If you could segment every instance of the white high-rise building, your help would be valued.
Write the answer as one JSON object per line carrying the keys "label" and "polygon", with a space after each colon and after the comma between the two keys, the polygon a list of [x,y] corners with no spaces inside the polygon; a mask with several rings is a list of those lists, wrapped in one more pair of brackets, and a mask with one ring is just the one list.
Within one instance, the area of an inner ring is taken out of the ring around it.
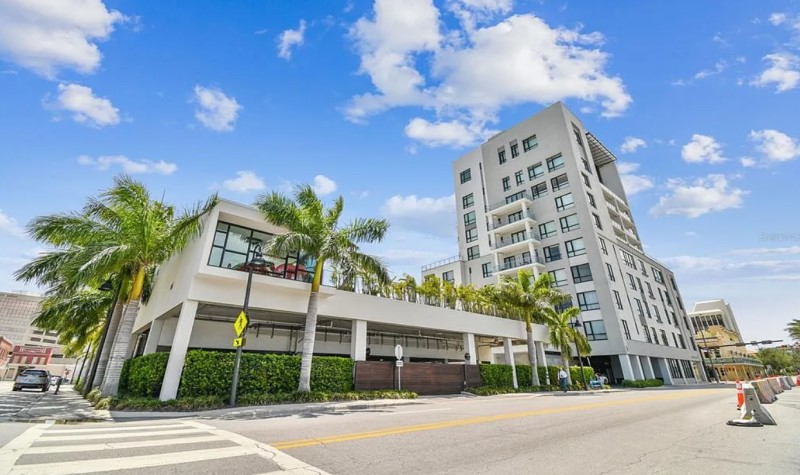
{"label": "white high-rise building", "polygon": [[582,326],[592,345],[591,365],[611,380],[661,378],[668,384],[690,382],[703,378],[700,357],[672,271],[645,254],[618,171],[615,157],[562,103],[557,103],[513,127],[496,135],[455,161],[453,166],[458,227],[459,256],[423,267],[423,275],[433,274],[457,284],[481,286],[497,282],[502,275],[514,275],[521,269],[528,269],[536,275],[549,271],[560,289],[572,297],[572,304],[580,307]]}
{"label": "white high-rise building", "polygon": [[739,338],[743,339],[732,309],[726,301],[721,298],[716,300],[704,301],[695,303],[692,311],[688,313],[691,322],[695,333],[703,330],[707,330],[710,326],[721,326],[738,334]]}

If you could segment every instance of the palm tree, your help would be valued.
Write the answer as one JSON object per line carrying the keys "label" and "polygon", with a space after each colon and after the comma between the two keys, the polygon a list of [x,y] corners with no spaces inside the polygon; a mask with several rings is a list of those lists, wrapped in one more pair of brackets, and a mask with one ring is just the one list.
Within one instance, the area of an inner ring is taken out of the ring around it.
{"label": "palm tree", "polygon": [[591,347],[585,335],[572,326],[572,322],[580,313],[580,309],[576,307],[570,307],[560,312],[549,307],[542,310],[549,332],[549,339],[551,344],[560,349],[562,362],[568,377],[568,384],[572,384],[569,367],[569,359],[572,355],[572,344],[575,344],[579,355],[577,356],[588,355],[591,351]]}
{"label": "palm tree", "polygon": [[390,226],[386,220],[358,218],[343,226],[338,225],[345,204],[341,195],[327,209],[309,185],[303,185],[296,188],[293,200],[280,193],[275,192],[258,197],[256,204],[269,222],[288,230],[285,234],[275,236],[269,245],[268,254],[279,255],[300,251],[315,261],[308,304],[304,334],[300,379],[298,392],[309,392],[312,360],[317,322],[318,298],[324,264],[328,262],[340,267],[353,266],[379,278],[383,282],[389,282],[388,273],[379,259],[361,252],[358,243],[382,242]]}
{"label": "palm tree", "polygon": [[[148,274],[158,265],[180,251],[201,232],[201,219],[218,201],[214,194],[203,204],[176,215],[175,207],[162,201],[153,200],[145,185],[124,175],[114,178],[114,185],[96,198],[90,198],[81,213],[63,213],[35,218],[29,226],[29,233],[34,239],[60,249],[70,249],[78,255],[88,252],[92,255],[79,266],[70,267],[76,274],[67,281],[73,284],[101,281],[110,275],[117,275],[121,282],[120,295],[125,295],[125,308],[114,333],[109,333],[109,338],[113,337],[108,364],[101,386],[102,394],[115,395],[118,389],[120,373],[128,352],[133,327]],[[77,257],[66,262],[67,267],[80,261]]]}
{"label": "palm tree", "polygon": [[442,283],[438,276],[431,274],[428,275],[424,276],[422,283],[417,287],[417,293],[423,297],[423,303],[433,306],[442,306]]}
{"label": "palm tree", "polygon": [[534,323],[543,323],[543,311],[563,298],[563,294],[552,287],[553,279],[549,273],[543,273],[534,280],[531,272],[526,270],[519,270],[516,279],[506,276],[500,281],[500,290],[505,299],[512,305],[517,316],[525,322],[527,337],[527,349],[528,357],[531,368],[531,383],[534,387],[540,385],[537,367],[537,358],[532,325]]}
{"label": "palm tree", "polygon": [[800,341],[800,319],[793,319],[788,325],[785,330],[788,332],[790,337],[795,340]]}
{"label": "palm tree", "polygon": [[70,353],[70,349],[83,349],[92,341],[102,327],[108,310],[112,303],[113,296],[106,292],[94,289],[83,289],[67,297],[57,294],[47,296],[42,303],[40,311],[33,320],[34,325],[44,330],[51,330],[59,332],[59,343],[65,347],[65,354]]}

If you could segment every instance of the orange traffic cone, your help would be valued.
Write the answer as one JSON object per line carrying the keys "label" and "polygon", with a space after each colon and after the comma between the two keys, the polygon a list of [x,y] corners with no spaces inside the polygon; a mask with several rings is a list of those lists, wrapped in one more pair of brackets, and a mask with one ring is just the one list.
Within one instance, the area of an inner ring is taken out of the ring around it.
{"label": "orange traffic cone", "polygon": [[738,380],[736,381],[737,401],[737,409],[740,409],[744,404],[744,399],[743,388],[742,383]]}

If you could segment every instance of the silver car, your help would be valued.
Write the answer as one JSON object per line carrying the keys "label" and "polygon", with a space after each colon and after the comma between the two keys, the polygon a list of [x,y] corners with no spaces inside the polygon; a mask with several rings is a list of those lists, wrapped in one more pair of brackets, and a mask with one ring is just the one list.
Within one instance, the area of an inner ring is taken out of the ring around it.
{"label": "silver car", "polygon": [[13,391],[20,391],[23,389],[40,389],[43,393],[49,390],[51,382],[51,376],[48,370],[43,370],[29,369],[21,372],[14,381]]}

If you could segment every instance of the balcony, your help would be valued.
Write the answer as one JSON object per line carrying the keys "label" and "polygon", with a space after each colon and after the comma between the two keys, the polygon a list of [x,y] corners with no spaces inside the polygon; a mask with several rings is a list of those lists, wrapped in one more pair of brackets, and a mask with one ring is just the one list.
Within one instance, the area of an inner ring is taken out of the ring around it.
{"label": "balcony", "polygon": [[492,243],[491,248],[494,251],[498,251],[502,250],[506,252],[509,252],[520,249],[527,248],[529,242],[539,242],[540,238],[539,234],[534,232],[525,232],[520,235],[519,234],[507,238],[502,241],[496,241]]}
{"label": "balcony", "polygon": [[426,265],[422,265],[421,272],[424,273],[432,269],[447,265],[455,262],[463,260],[460,256],[452,256],[452,257],[445,259],[440,260]]}
{"label": "balcony", "polygon": [[512,259],[507,262],[504,262],[499,265],[493,267],[493,273],[498,273],[502,274],[506,273],[510,273],[519,269],[528,268],[535,266],[544,266],[544,263],[538,255],[533,257],[522,258],[516,259]]}
{"label": "balcony", "polygon": [[508,198],[502,201],[494,203],[487,208],[487,211],[495,215],[507,213],[511,210],[521,209],[521,205],[532,205],[533,199],[530,193],[526,191],[517,194],[520,195],[512,199]]}
{"label": "balcony", "polygon": [[532,224],[536,223],[535,218],[533,213],[529,211],[524,211],[520,217],[513,214],[499,219],[493,219],[490,230],[497,231],[502,230],[508,232],[512,232],[521,229],[525,229],[525,222],[527,221]]}

